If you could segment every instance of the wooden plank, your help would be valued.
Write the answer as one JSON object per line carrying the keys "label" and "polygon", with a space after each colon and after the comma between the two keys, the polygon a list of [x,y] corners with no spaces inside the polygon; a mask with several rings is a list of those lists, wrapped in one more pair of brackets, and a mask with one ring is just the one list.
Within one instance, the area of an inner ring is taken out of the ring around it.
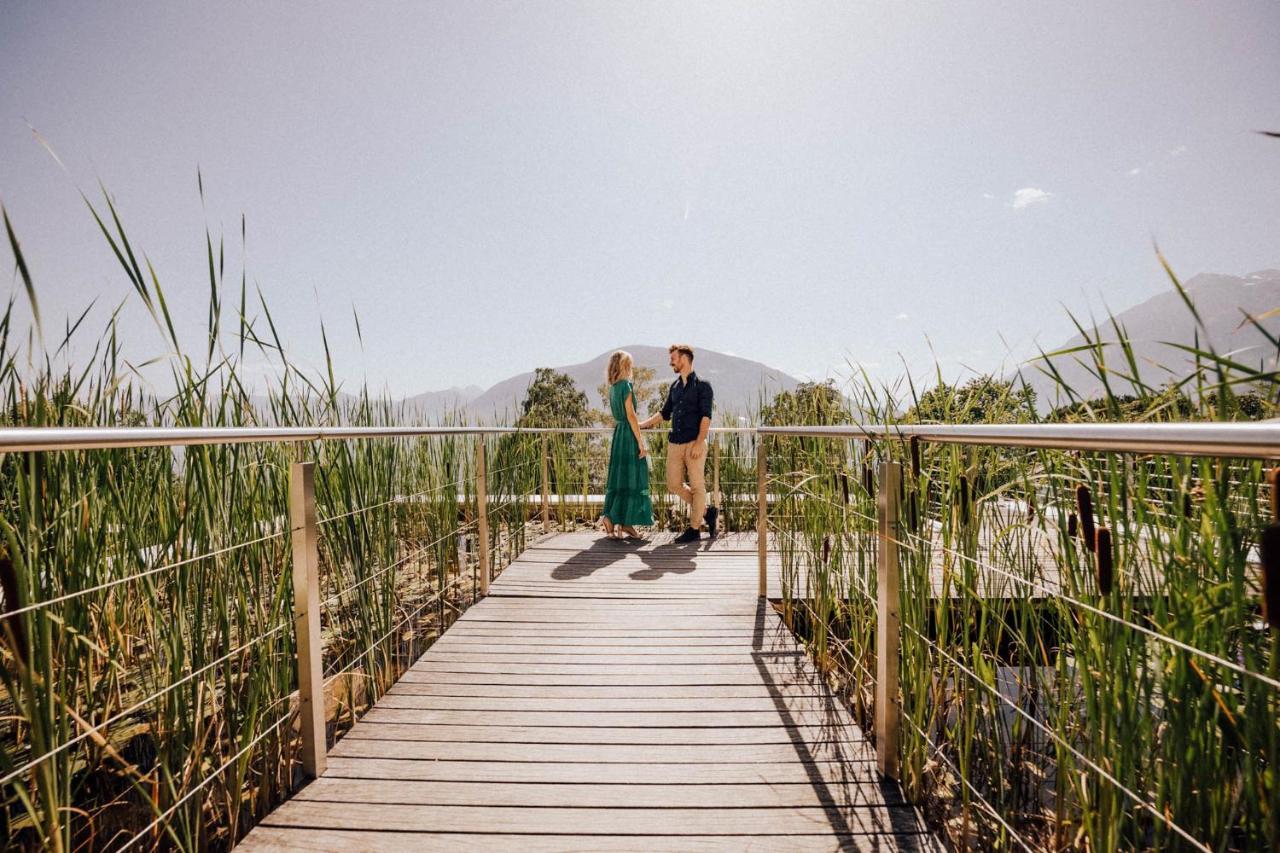
{"label": "wooden plank", "polygon": [[[671,685],[525,684],[479,684],[466,682],[426,681],[410,681],[403,679],[392,689],[425,696],[458,697],[479,697],[500,700],[538,697],[583,700],[599,698],[664,698],[725,699],[767,697],[774,695],[766,686],[758,683],[734,685]],[[798,686],[788,691],[788,695],[803,695],[802,690],[809,691],[808,695],[827,695],[818,687]]]}
{"label": "wooden plank", "polygon": [[422,760],[518,761],[544,763],[564,762],[702,764],[741,763],[793,763],[805,756],[815,760],[838,760],[870,763],[874,757],[862,743],[854,749],[831,743],[806,744],[804,749],[798,750],[796,744],[722,745],[655,744],[528,744],[433,742],[419,741],[390,742],[347,737],[339,741],[331,750],[330,755],[353,758],[392,758]]}
{"label": "wooden plank", "polygon": [[727,783],[857,785],[872,784],[876,778],[873,761],[843,763],[830,760],[792,761],[778,763],[736,762],[696,764],[636,762],[545,762],[518,760],[384,758],[332,755],[326,776],[399,780],[605,784],[645,785],[650,784],[700,784]]}
{"label": "wooden plank", "polygon": [[820,807],[829,804],[852,809],[887,805],[882,797],[846,803],[825,794],[807,783],[767,784],[646,785],[638,786],[624,784],[598,785],[555,783],[492,783],[350,779],[331,777],[317,780],[300,791],[295,799],[306,801],[329,802],[395,803],[410,805],[444,805],[621,808],[707,808],[720,809]]}
{"label": "wooden plank", "polygon": [[[625,686],[638,687],[683,686],[760,686],[762,682],[758,669],[748,667],[720,668],[713,673],[694,671],[675,672],[654,670],[643,674],[630,671],[612,672],[591,671],[571,673],[530,672],[525,668],[491,671],[452,670],[432,665],[421,664],[402,676],[401,682],[438,683],[457,683],[487,685]],[[794,679],[776,683],[779,689],[795,685],[808,684],[808,680]]]}
{"label": "wooden plank", "polygon": [[566,827],[589,827],[592,834],[616,834],[634,836],[671,836],[718,831],[736,835],[768,834],[775,836],[834,834],[883,835],[894,831],[899,820],[891,813],[900,807],[870,806],[848,810],[829,806],[731,809],[665,808],[661,809],[553,807],[450,806],[392,803],[342,803],[339,809],[333,803],[294,799],[285,803],[262,821],[267,826],[293,826],[392,831],[470,832],[481,826],[490,832],[563,833]]}
{"label": "wooden plank", "polygon": [[680,649],[667,652],[641,653],[602,653],[587,649],[580,649],[557,652],[521,651],[488,652],[484,651],[456,651],[448,649],[434,649],[425,656],[425,660],[443,663],[488,663],[499,662],[520,665],[533,661],[555,664],[579,664],[603,667],[625,667],[637,665],[687,666],[691,665],[752,664],[753,653],[749,647],[726,652],[714,650]]}
{"label": "wooden plank", "polygon": [[[672,728],[695,727],[729,728],[736,727],[801,725],[817,726],[832,725],[831,714],[799,711],[786,712],[770,709],[763,711],[736,711],[628,712],[494,711],[493,715],[500,715],[503,724],[517,726],[561,725],[581,727],[636,728]],[[400,712],[396,721],[424,724],[457,725],[476,724],[476,711],[434,710],[415,707],[414,700],[424,697],[386,696],[377,705],[387,713]]]}
{"label": "wooden plank", "polygon": [[572,713],[614,711],[713,711],[724,712],[796,710],[832,712],[832,708],[823,707],[827,699],[811,693],[798,695],[773,695],[763,691],[751,697],[732,698],[697,695],[690,697],[651,697],[633,694],[622,697],[600,698],[579,697],[559,698],[540,695],[525,698],[459,697],[443,697],[432,692],[422,693],[414,684],[398,684],[390,690],[389,697],[396,697],[399,701],[384,707],[397,708],[429,708],[434,711],[463,711],[508,713],[514,711],[534,711]]}
{"label": "wooden plank", "polygon": [[238,849],[258,852],[287,853],[294,851],[334,850],[349,853],[376,851],[383,853],[413,853],[417,851],[453,853],[462,848],[511,853],[605,853],[642,850],[657,853],[725,853],[729,851],[781,849],[798,853],[813,851],[883,851],[890,848],[916,850],[941,848],[916,846],[928,842],[927,836],[904,836],[902,840],[890,845],[886,837],[874,835],[802,835],[772,836],[761,834],[751,836],[715,835],[648,836],[640,840],[630,836],[545,834],[537,835],[511,833],[499,834],[474,833],[452,834],[370,830],[342,830],[262,826],[253,832]]}
{"label": "wooden plank", "polygon": [[[588,649],[595,652],[614,653],[634,653],[639,650],[663,653],[688,649],[719,648],[750,651],[752,643],[752,634],[741,634],[715,636],[657,637],[606,637],[587,635],[553,637],[540,634],[518,643],[511,642],[513,638],[510,634],[480,634],[451,631],[435,642],[432,648],[438,651],[453,650],[485,650],[492,652],[554,653],[561,650]],[[779,645],[770,638],[769,647]]]}
{"label": "wooden plank", "polygon": [[431,723],[401,722],[397,712],[374,707],[361,721],[361,725],[346,735],[345,739],[450,741],[463,742],[511,743],[614,744],[670,743],[675,744],[794,744],[797,739],[810,743],[826,742],[832,738],[834,732],[827,726],[791,726],[715,728],[641,728],[490,725],[472,724],[450,725]]}

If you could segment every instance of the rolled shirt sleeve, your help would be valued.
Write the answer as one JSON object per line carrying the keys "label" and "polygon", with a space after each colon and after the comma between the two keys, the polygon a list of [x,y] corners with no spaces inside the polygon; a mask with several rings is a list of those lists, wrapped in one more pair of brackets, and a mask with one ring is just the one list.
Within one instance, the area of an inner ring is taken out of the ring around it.
{"label": "rolled shirt sleeve", "polygon": [[711,418],[713,409],[713,391],[712,387],[709,383],[699,382],[700,392],[699,407],[700,417]]}
{"label": "rolled shirt sleeve", "polygon": [[671,420],[673,409],[673,396],[672,389],[669,388],[664,401],[661,411],[661,416],[664,421]]}

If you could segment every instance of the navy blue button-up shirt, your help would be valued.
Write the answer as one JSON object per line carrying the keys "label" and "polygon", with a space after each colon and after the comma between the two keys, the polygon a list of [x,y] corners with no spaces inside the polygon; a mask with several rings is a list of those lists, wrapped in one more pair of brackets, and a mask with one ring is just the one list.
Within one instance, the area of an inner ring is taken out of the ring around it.
{"label": "navy blue button-up shirt", "polygon": [[694,441],[699,435],[701,418],[711,418],[713,405],[713,391],[710,384],[699,379],[692,371],[685,382],[680,378],[675,379],[670,387],[661,411],[664,420],[670,420],[672,424],[669,440],[671,444],[682,444]]}

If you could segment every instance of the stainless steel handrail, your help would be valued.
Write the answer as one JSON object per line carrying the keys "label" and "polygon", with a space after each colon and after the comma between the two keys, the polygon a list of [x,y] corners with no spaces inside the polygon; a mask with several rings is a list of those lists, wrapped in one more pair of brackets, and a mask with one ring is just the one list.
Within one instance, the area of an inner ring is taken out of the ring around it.
{"label": "stainless steel handrail", "polygon": [[[712,433],[746,433],[796,437],[898,439],[916,438],[937,443],[1093,451],[1274,459],[1280,457],[1280,421],[1242,423],[947,425],[854,424],[831,426],[712,427]],[[74,427],[0,428],[0,452],[16,452],[283,442],[289,443],[378,438],[526,434],[603,434],[612,431],[610,427],[552,428],[519,428],[508,426],[379,427],[132,427],[86,428]]]}
{"label": "stainless steel handrail", "polygon": [[935,443],[1070,450],[1272,459],[1280,457],[1280,421],[1242,423],[961,425],[902,425],[884,424],[790,427],[758,426],[757,434],[796,437],[863,439],[908,439],[912,437]]}
{"label": "stainless steel handrail", "polygon": [[[520,428],[509,426],[463,426],[407,427],[127,427],[36,427],[0,428],[0,452],[20,452],[258,443],[293,443],[357,439],[476,435],[540,434],[608,434],[612,427],[551,428]],[[755,432],[753,427],[713,427],[712,433]],[[662,428],[645,431],[659,433]]]}

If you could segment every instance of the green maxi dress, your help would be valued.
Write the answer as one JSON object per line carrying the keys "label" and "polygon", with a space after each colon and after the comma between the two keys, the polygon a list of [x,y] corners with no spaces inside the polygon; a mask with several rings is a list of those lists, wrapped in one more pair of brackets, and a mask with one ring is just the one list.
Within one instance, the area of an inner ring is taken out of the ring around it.
{"label": "green maxi dress", "polygon": [[634,407],[633,387],[630,381],[620,380],[610,387],[610,410],[616,423],[611,444],[603,513],[613,524],[650,526],[654,523],[649,487],[649,469],[647,461],[638,457],[639,448],[627,419],[625,402],[630,396]]}

